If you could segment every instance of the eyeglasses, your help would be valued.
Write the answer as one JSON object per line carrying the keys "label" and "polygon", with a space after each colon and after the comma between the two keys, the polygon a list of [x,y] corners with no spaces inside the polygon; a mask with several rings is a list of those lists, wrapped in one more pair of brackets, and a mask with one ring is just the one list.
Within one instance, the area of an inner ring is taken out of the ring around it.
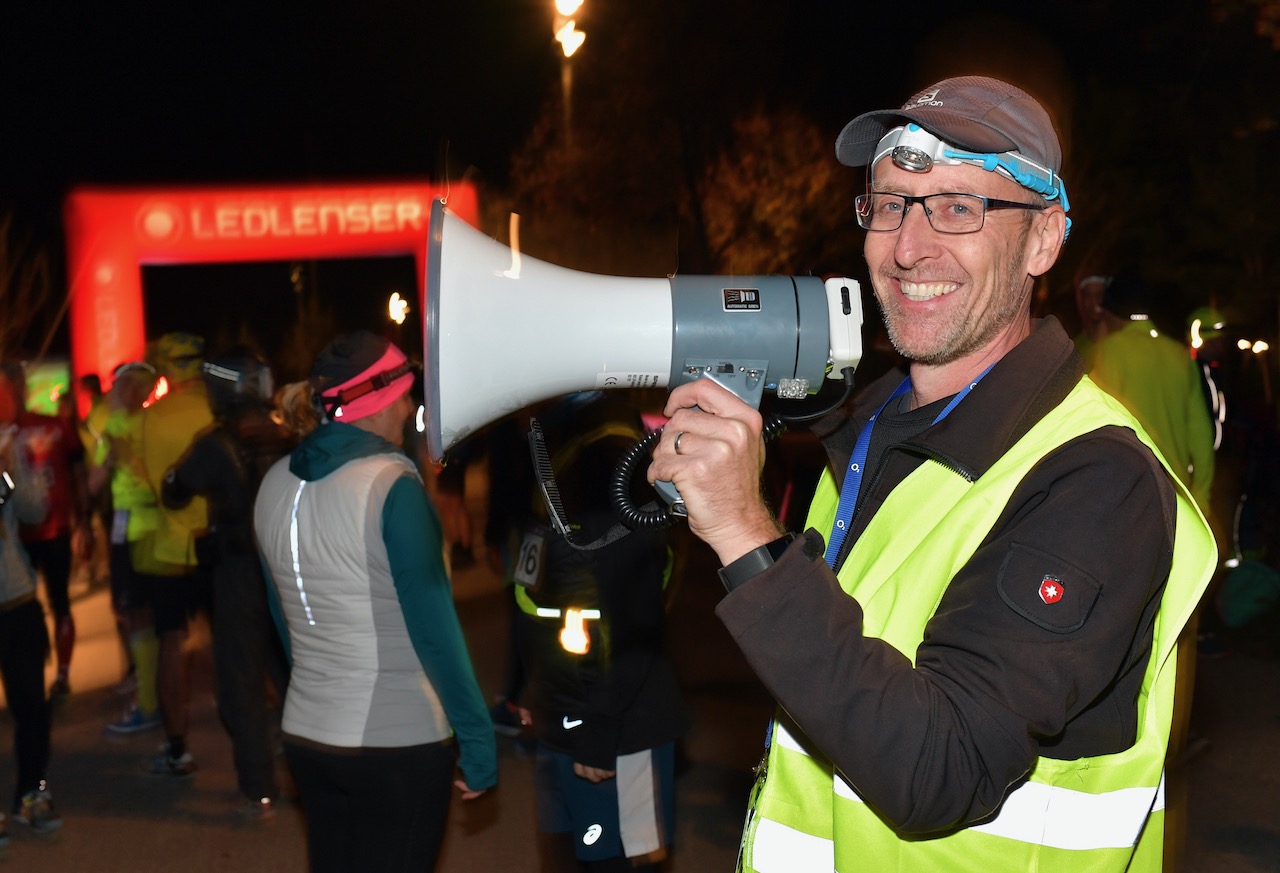
{"label": "eyeglasses", "polygon": [[977,232],[983,228],[987,210],[1004,209],[1042,210],[1048,206],[989,198],[978,195],[961,193],[940,193],[923,196],[911,196],[879,192],[872,192],[855,197],[855,208],[859,225],[866,230],[874,232],[889,232],[898,230],[912,204],[921,203],[931,227],[941,234],[963,234]]}

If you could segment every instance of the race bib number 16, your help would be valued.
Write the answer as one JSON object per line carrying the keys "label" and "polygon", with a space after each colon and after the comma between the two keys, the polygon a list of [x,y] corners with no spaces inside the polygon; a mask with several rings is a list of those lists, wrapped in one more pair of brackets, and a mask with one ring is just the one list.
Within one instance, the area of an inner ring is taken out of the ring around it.
{"label": "race bib number 16", "polygon": [[541,579],[545,559],[546,543],[544,536],[538,531],[527,531],[522,541],[513,575],[515,582],[528,588],[534,588]]}

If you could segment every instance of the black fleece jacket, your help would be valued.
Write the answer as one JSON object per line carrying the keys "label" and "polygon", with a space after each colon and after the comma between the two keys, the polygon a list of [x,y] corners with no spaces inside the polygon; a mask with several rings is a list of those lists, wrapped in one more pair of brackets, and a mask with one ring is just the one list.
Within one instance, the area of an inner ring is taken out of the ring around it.
{"label": "black fleece jacket", "polygon": [[[1041,755],[1065,760],[1127,749],[1136,736],[1136,700],[1153,638],[1153,622],[1171,564],[1175,506],[1174,488],[1159,462],[1128,428],[1104,427],[1051,451],[1028,473],[976,553],[950,582],[912,662],[883,641],[862,635],[862,607],[844,592],[822,558],[826,531],[809,531],[774,565],[724,598],[716,612],[784,711],[869,804],[903,835],[940,833],[988,819]],[[939,463],[974,481],[1068,393],[1083,375],[1082,362],[1056,319],[1036,322],[1031,336],[1005,356],[949,416],[909,441],[887,448],[867,477],[841,563],[889,492],[921,463]],[[855,399],[852,412],[829,417],[815,427],[835,471],[845,470],[858,431],[905,375],[895,370],[873,383]],[[1054,626],[1034,590],[1045,574],[1071,581],[1069,591],[1091,593],[1085,621],[1068,632]]]}
{"label": "black fleece jacket", "polygon": [[[547,528],[542,579],[528,594],[537,605],[565,610],[570,607],[599,609],[601,618],[586,623],[591,645],[585,654],[567,653],[559,638],[564,619],[539,619],[521,612],[515,619],[520,652],[529,672],[529,687],[521,698],[533,711],[538,740],[546,747],[572,755],[575,762],[603,769],[615,769],[617,757],[675,741],[685,730],[688,718],[676,674],[667,652],[665,579],[669,554],[663,531],[636,531],[596,550],[580,551]],[[637,410],[605,393],[587,402],[560,401],[540,416],[570,524],[577,526],[574,542],[591,543],[620,521],[609,501],[607,484],[619,458],[644,434]],[[627,425],[631,436],[602,436],[620,425]],[[539,516],[514,522],[542,527],[546,522]]]}

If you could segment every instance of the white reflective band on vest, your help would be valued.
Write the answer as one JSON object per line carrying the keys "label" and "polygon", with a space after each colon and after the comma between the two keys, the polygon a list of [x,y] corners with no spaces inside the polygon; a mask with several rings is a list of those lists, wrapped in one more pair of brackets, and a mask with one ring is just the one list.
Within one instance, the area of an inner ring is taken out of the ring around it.
{"label": "white reflective band on vest", "polygon": [[1156,788],[1127,788],[1099,794],[1093,794],[1031,782],[1026,783],[1007,796],[994,820],[970,829],[1014,840],[1068,850],[1083,850],[1130,847],[1136,844],[1149,813],[1153,808],[1162,809],[1164,805],[1164,774]]}
{"label": "white reflective band on vest", "polygon": [[[1163,772],[1158,786],[1129,788],[1095,794],[1028,781],[1005,797],[996,819],[968,829],[1016,841],[1068,850],[1087,850],[1130,847],[1136,844],[1150,813],[1165,808],[1165,778]],[[809,842],[825,843],[831,853],[829,841],[798,832],[770,821],[769,839],[785,840],[787,845],[769,846],[769,856],[776,847],[782,857],[813,854]],[[775,724],[774,740],[782,747],[801,754],[808,754],[801,743],[781,724]],[[837,774],[833,785],[836,796],[857,802],[865,801]],[[765,873],[771,869],[760,864],[761,834],[765,832],[765,822],[761,820],[754,845],[757,869]]]}
{"label": "white reflective band on vest", "polygon": [[811,835],[763,817],[757,824],[752,851],[752,868],[759,873],[794,873],[798,871],[831,871],[835,869],[833,841]]}
{"label": "white reflective band on vest", "polygon": [[301,570],[300,544],[298,518],[298,512],[303,491],[307,483],[302,479],[298,485],[292,502],[290,518],[290,545],[292,564],[296,585],[309,625],[315,626],[316,622],[307,597]]}
{"label": "white reflective band on vest", "polygon": [[[540,618],[558,618],[562,616],[562,609],[551,607],[536,607],[534,615]],[[597,620],[601,618],[601,612],[597,609],[585,609],[578,611],[581,618],[589,620]]]}

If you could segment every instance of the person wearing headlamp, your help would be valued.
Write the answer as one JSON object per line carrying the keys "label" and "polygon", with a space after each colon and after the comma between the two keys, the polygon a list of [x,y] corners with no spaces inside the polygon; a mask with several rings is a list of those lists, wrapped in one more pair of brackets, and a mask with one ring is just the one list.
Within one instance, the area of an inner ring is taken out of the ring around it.
{"label": "person wearing headlamp", "polygon": [[254,529],[266,572],[268,601],[292,666],[282,719],[285,752],[306,814],[310,871],[427,871],[435,869],[454,787],[464,801],[476,799],[497,783],[497,756],[492,724],[454,607],[450,582],[443,560],[441,528],[414,463],[403,453],[404,429],[414,409],[410,396],[417,368],[388,339],[363,330],[336,337],[316,358],[310,381],[319,422],[290,455],[281,459],[265,474],[254,504]]}
{"label": "person wearing headlamp", "polygon": [[716,551],[728,593],[716,611],[778,704],[743,836],[742,869],[753,871],[1048,871],[1161,869],[1164,767],[1172,707],[1176,636],[1203,593],[1216,561],[1213,537],[1193,502],[1132,416],[1088,381],[1071,341],[1055,318],[1031,319],[1033,282],[1055,264],[1070,229],[1059,139],[1047,111],[1025,91],[993,78],[967,76],[939,81],[896,109],[864,113],[845,126],[835,145],[839,161],[868,169],[868,189],[855,203],[871,280],[892,343],[907,363],[865,386],[851,405],[814,425],[829,458],[802,534],[784,533],[761,496],[761,416],[708,379],[674,389],[648,478],[674,482],[685,502],[691,529]]}

